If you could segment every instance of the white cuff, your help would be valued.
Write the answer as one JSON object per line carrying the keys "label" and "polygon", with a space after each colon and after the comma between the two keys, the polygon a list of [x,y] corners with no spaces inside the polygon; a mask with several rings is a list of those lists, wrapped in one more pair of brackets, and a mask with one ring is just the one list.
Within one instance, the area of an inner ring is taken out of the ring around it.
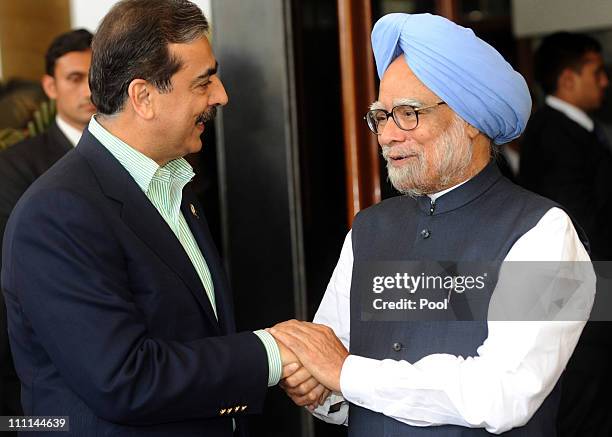
{"label": "white cuff", "polygon": [[373,409],[371,404],[374,398],[374,380],[373,376],[379,367],[381,362],[377,360],[354,355],[349,355],[344,362],[341,372],[340,379],[340,386],[342,394],[346,400],[360,406],[366,406],[367,403],[369,409]]}

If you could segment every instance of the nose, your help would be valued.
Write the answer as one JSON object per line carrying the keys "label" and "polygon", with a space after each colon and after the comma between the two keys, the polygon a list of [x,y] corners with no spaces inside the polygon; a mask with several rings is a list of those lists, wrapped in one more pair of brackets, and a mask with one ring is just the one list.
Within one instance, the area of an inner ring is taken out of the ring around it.
{"label": "nose", "polygon": [[83,83],[82,88],[82,92],[83,96],[89,99],[91,98],[91,92],[90,90],[88,77],[84,77],[86,78],[82,81]]}
{"label": "nose", "polygon": [[391,145],[395,143],[404,141],[406,135],[409,131],[401,130],[396,124],[393,117],[389,117],[382,131],[378,137],[378,141],[380,145]]}
{"label": "nose", "polygon": [[222,82],[218,77],[214,82],[215,85],[210,97],[209,104],[212,105],[218,105],[223,106],[228,103],[228,96]]}

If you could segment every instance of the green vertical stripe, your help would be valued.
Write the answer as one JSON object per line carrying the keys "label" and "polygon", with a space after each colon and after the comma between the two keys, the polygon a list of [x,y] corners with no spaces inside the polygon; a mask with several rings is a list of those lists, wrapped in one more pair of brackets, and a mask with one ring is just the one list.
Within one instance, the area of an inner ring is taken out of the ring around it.
{"label": "green vertical stripe", "polygon": [[169,162],[161,168],[156,162],[128,145],[102,127],[93,117],[89,125],[89,130],[113,155],[129,173],[166,222],[181,244],[189,258],[201,281],[216,316],[217,312],[212,278],[208,266],[194,237],[180,209],[182,200],[182,191],[184,187],[194,176],[193,169],[185,159],[181,158]]}

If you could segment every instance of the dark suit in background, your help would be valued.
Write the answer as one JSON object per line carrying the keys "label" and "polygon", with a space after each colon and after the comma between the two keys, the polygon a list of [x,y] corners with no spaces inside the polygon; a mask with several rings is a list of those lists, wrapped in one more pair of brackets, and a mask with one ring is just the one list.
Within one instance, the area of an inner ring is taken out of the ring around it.
{"label": "dark suit in background", "polygon": [[22,401],[25,415],[69,415],[72,435],[155,436],[232,436],[232,417],[240,421],[245,414],[261,412],[268,381],[267,353],[260,339],[253,332],[235,333],[232,299],[222,265],[215,249],[199,205],[188,187],[184,189],[181,209],[209,267],[214,284],[218,322],[200,280],[183,247],[153,205],[124,168],[87,130],[76,148],[39,179],[21,199],[8,223],[3,250],[5,259],[2,274],[14,360],[24,389]]}
{"label": "dark suit in background", "polygon": [[[521,183],[527,188],[560,203],[584,229],[589,239],[592,260],[612,260],[612,156],[606,144],[600,141],[595,132],[590,132],[561,112],[545,105],[530,120],[522,143],[520,173]],[[612,436],[612,419],[609,414],[612,403],[609,398],[612,387],[612,339],[610,322],[588,322],[564,373],[558,423],[559,437]],[[598,293],[607,292],[598,288]]]}
{"label": "dark suit in background", "polygon": [[[71,144],[54,121],[44,133],[16,144],[0,152],[0,240],[1,240],[10,214],[18,200],[32,183],[66,153],[73,148]],[[6,325],[6,310],[1,292],[0,294],[0,415],[14,415],[21,414],[21,407],[19,399],[20,383],[15,372],[9,346]],[[2,259],[0,254],[0,265]]]}
{"label": "dark suit in background", "polygon": [[587,130],[559,111],[548,106],[543,106],[530,120],[525,133],[521,148],[520,181],[524,187],[553,200],[562,205],[582,227],[589,238],[592,259],[597,260],[612,259],[612,155],[606,145],[600,142],[596,134]]}

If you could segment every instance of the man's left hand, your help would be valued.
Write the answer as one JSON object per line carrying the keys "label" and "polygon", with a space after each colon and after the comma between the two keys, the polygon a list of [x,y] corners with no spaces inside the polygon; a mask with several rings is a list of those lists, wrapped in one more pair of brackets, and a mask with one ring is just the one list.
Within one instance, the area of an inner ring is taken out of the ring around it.
{"label": "man's left hand", "polygon": [[316,380],[305,367],[302,367],[287,377],[281,380],[279,385],[284,389],[287,394],[294,402],[297,406],[306,406],[312,411],[318,406],[323,404],[329,395],[331,391]]}
{"label": "man's left hand", "polygon": [[334,333],[332,329],[327,326],[294,320],[290,320],[273,326],[270,331],[273,336],[294,352],[302,364],[311,374],[315,379],[329,389],[335,392],[340,392],[340,378],[341,370],[345,360],[349,353]]}

